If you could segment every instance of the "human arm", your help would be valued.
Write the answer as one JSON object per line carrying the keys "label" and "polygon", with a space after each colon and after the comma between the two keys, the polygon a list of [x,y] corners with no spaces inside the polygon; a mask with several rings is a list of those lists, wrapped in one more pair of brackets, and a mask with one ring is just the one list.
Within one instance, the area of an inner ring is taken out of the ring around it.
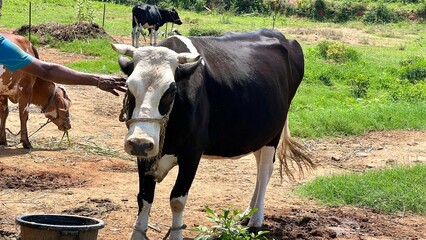
{"label": "human arm", "polygon": [[61,84],[72,85],[83,85],[96,86],[102,90],[106,91],[118,96],[117,91],[125,92],[125,79],[121,77],[116,77],[104,75],[99,75],[80,72],[58,64],[42,61],[36,58],[34,58],[31,63],[20,69],[20,70],[32,75],[34,75],[46,80]]}

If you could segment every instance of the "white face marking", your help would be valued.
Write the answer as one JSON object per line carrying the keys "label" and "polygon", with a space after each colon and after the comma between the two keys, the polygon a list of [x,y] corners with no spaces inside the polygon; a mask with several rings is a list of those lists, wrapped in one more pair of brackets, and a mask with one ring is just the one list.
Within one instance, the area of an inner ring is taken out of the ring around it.
{"label": "white face marking", "polygon": [[49,117],[54,119],[58,117],[56,110],[51,110],[53,111],[46,112],[44,113],[46,117],[50,118]]}
{"label": "white face marking", "polygon": [[[160,119],[163,117],[159,111],[159,106],[161,98],[172,82],[174,82],[174,72],[178,66],[177,53],[169,49],[161,47],[143,47],[136,50],[133,56],[135,67],[134,71],[129,77],[127,81],[128,88],[135,98],[135,107],[132,115],[132,119],[139,118]],[[141,121],[130,124],[128,132],[125,138],[125,151],[131,155],[133,147],[129,142],[129,140],[143,144],[151,141],[154,145],[153,149],[145,151],[149,157],[157,155],[159,151],[159,143],[161,124],[157,121]]]}

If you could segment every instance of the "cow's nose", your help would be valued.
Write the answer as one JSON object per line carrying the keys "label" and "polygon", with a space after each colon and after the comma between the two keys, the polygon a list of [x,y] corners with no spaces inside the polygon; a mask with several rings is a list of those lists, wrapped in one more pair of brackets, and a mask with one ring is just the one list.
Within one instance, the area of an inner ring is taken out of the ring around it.
{"label": "cow's nose", "polygon": [[131,154],[137,156],[147,157],[149,151],[153,150],[154,146],[153,142],[147,140],[134,139],[130,139],[127,144],[131,146]]}

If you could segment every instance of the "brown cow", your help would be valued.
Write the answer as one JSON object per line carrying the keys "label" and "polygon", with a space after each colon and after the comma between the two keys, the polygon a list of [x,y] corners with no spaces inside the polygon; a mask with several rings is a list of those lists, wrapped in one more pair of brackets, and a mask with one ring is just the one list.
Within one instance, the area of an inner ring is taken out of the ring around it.
{"label": "brown cow", "polygon": [[[29,105],[33,104],[39,107],[46,117],[52,121],[61,131],[65,131],[71,128],[69,113],[69,109],[71,101],[63,87],[59,86],[52,82],[41,79],[18,70],[18,71],[11,72],[2,65],[0,65],[0,145],[7,145],[6,132],[6,119],[9,113],[8,104],[8,99],[13,103],[18,103],[19,109],[19,114],[21,127],[20,132],[21,141],[24,148],[31,149],[32,147],[28,135],[27,125],[29,109]],[[29,41],[24,37],[6,33],[1,33],[2,35],[16,44],[25,51],[39,59],[38,53]]]}

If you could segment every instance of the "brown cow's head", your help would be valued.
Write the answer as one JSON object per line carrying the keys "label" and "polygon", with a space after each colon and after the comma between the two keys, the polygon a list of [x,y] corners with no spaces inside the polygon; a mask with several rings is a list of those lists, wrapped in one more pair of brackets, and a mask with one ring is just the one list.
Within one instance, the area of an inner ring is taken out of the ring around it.
{"label": "brown cow's head", "polygon": [[52,121],[58,128],[59,130],[64,131],[69,130],[71,127],[70,120],[69,109],[71,105],[71,100],[62,86],[57,86],[59,87],[55,87],[55,91],[50,98],[48,103],[42,110],[46,117]]}

